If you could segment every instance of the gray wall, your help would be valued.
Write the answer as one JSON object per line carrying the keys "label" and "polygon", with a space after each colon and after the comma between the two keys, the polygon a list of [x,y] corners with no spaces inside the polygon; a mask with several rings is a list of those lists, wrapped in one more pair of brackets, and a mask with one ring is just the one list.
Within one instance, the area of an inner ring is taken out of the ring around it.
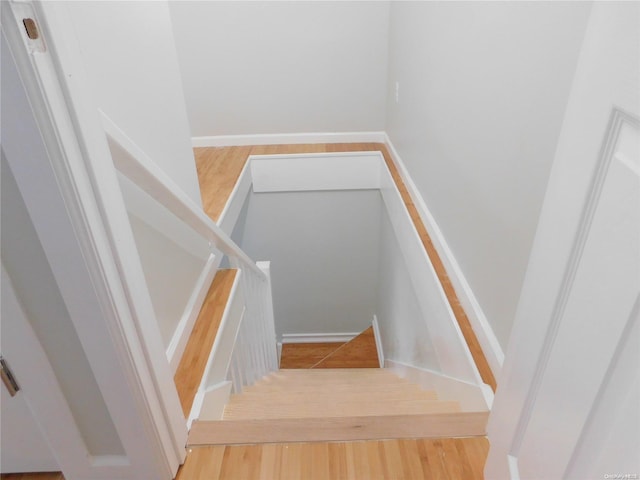
{"label": "gray wall", "polygon": [[[506,347],[559,133],[579,51],[590,9],[590,3],[575,2],[391,2],[387,107],[387,131],[445,237],[502,346]],[[399,85],[397,102],[395,96],[396,81]]]}
{"label": "gray wall", "polygon": [[249,2],[223,1],[207,2],[177,1],[170,4],[174,32],[183,81],[192,136],[311,132],[378,131],[384,128],[389,2],[324,1],[320,2],[281,2],[267,1]]}
{"label": "gray wall", "polygon": [[375,312],[379,257],[379,242],[382,201],[378,191],[327,191],[321,192],[249,193],[245,210],[238,221],[235,237],[244,229],[240,243],[242,248],[255,260],[271,260],[271,266],[277,335],[308,333],[341,333],[362,331],[370,325]]}

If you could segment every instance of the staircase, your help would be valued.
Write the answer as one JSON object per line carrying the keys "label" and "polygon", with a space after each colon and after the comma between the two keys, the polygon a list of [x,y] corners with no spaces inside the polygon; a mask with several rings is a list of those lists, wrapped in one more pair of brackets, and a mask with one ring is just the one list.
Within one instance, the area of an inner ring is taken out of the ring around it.
{"label": "staircase", "polygon": [[[425,390],[415,383],[400,377],[390,370],[377,368],[378,360],[373,329],[370,327],[350,341],[342,344],[331,344],[329,352],[320,344],[289,344],[283,350],[283,362],[294,368],[285,368],[269,374],[250,386],[243,388],[242,393],[231,394],[219,420],[198,421],[193,424],[188,442],[190,446],[202,445],[313,441],[336,441],[393,438],[415,438],[483,435],[486,412],[462,412],[458,401],[439,399],[435,390]],[[316,359],[317,352],[323,352],[324,358]]]}
{"label": "staircase", "polygon": [[[369,328],[349,342],[316,352],[317,356],[302,369],[277,369],[277,362],[269,264],[252,260],[229,236],[242,207],[242,200],[251,187],[251,169],[239,161],[227,187],[233,185],[236,201],[226,202],[222,212],[209,212],[210,202],[206,201],[206,214],[196,205],[165,175],[154,167],[152,161],[107,121],[109,139],[117,168],[194,231],[209,241],[210,255],[207,265],[214,271],[225,254],[233,270],[219,271],[204,300],[203,307],[194,325],[184,329],[188,338],[174,377],[189,430],[188,446],[311,441],[344,441],[372,439],[483,436],[488,414],[477,380],[463,348],[457,344],[459,335],[449,323],[434,323],[442,342],[453,349],[439,352],[448,363],[441,373],[424,370],[389,359],[384,362],[390,369],[381,369],[373,331]],[[383,164],[367,157],[367,164],[386,182],[393,182],[391,175],[379,170]],[[402,208],[402,197],[396,192],[389,201],[392,209]],[[450,370],[459,380],[444,375]],[[442,303],[441,295],[430,300]]]}
{"label": "staircase", "polygon": [[224,411],[223,420],[271,419],[282,418],[315,418],[321,413],[323,417],[379,416],[389,414],[408,415],[428,413],[452,413],[460,410],[457,402],[447,402],[439,401],[435,392],[422,390],[416,385],[407,381],[384,369],[338,369],[315,370],[280,370],[267,376],[253,386],[246,388],[241,395],[232,395]]}
{"label": "staircase", "polygon": [[188,440],[189,446],[204,445],[312,441],[346,441],[371,439],[475,436],[484,435],[487,412],[461,412],[458,402],[440,400],[434,391],[423,390],[417,385],[399,377],[387,369],[366,368],[360,369],[300,369],[280,370],[268,375],[252,386],[245,388],[242,394],[232,395],[220,421],[194,421]]}

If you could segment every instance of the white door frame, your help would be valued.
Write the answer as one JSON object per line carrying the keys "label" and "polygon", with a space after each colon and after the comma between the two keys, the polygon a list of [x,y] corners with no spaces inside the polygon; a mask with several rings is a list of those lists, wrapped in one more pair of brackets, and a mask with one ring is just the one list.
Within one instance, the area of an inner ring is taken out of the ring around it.
{"label": "white door frame", "polygon": [[[49,154],[49,164],[39,164],[28,156],[9,163],[77,333],[126,453],[130,468],[125,476],[118,474],[117,478],[152,478],[171,479],[184,459],[187,429],[160,335],[113,164],[96,106],[90,93],[73,28],[64,4],[56,2],[21,2],[2,2],[2,27],[29,99],[38,129]],[[35,18],[41,36],[35,40],[28,39],[22,24],[22,18]],[[91,471],[95,478],[113,478],[100,473],[104,466],[94,462]],[[85,260],[76,267],[64,262],[74,254]],[[64,474],[74,471],[74,465],[61,463]],[[87,322],[89,316],[100,317],[99,321]],[[2,147],[11,148],[5,136]],[[80,464],[87,459],[75,458]]]}

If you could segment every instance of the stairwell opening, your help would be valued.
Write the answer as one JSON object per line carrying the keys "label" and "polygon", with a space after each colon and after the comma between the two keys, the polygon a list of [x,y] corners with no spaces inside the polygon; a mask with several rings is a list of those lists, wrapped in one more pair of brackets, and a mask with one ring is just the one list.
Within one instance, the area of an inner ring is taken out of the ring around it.
{"label": "stairwell opening", "polygon": [[252,258],[271,260],[274,313],[278,342],[343,342],[371,326],[375,318],[382,342],[382,349],[399,361],[436,371],[439,367],[428,326],[423,320],[416,294],[380,191],[376,189],[268,192],[248,191],[231,236]]}

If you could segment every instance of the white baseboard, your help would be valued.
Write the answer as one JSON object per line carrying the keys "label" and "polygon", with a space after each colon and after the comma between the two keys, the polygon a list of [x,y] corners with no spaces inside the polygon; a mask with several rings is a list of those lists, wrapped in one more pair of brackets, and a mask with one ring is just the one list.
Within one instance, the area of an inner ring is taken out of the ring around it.
{"label": "white baseboard", "polygon": [[329,132],[307,133],[273,134],[233,135],[224,135],[192,137],[192,147],[212,147],[235,146],[259,145],[295,144],[318,143],[384,143],[387,135],[382,131],[366,131],[364,132]]}
{"label": "white baseboard", "polygon": [[489,411],[492,405],[494,396],[493,392],[489,386],[485,384],[476,385],[452,378],[437,372],[413,366],[400,362],[389,360],[385,360],[385,368],[389,369],[402,378],[404,378],[426,390],[435,390],[440,400],[447,401],[458,401],[462,412]]}
{"label": "white baseboard", "polygon": [[378,320],[376,315],[374,314],[372,324],[376,346],[379,361],[380,365],[380,368],[384,368],[385,364],[384,353],[383,349],[381,336],[379,328]]}
{"label": "white baseboard", "polygon": [[300,334],[282,334],[282,344],[297,343],[344,343],[349,341],[362,332],[341,332],[339,333],[322,333]]}
{"label": "white baseboard", "polygon": [[463,273],[439,226],[430,212],[423,198],[408,172],[401,158],[389,138],[385,133],[386,138],[385,142],[411,197],[414,202],[423,222],[451,280],[459,300],[467,315],[494,376],[498,376],[504,360],[504,353],[493,330]]}
{"label": "white baseboard", "polygon": [[177,369],[192,330],[210,286],[216,273],[221,260],[222,255],[215,255],[211,254],[202,271],[186,304],[185,309],[167,349],[166,353],[171,369],[174,374]]}

